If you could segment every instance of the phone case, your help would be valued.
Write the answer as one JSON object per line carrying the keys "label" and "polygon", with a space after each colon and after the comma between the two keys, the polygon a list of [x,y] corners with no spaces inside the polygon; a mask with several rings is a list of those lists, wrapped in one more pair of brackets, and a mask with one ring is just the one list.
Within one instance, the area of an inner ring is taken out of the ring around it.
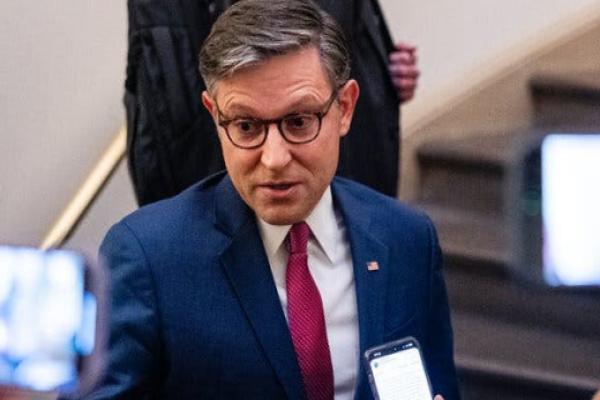
{"label": "phone case", "polygon": [[[380,400],[380,398],[376,384],[373,370],[372,370],[370,361],[374,359],[400,351],[406,351],[404,347],[408,344],[413,345],[410,347],[418,349],[420,361],[425,373],[425,376],[430,393],[433,393],[426,366],[418,341],[413,337],[409,336],[401,339],[385,343],[371,348],[365,351],[363,360],[365,364],[368,377],[374,398]],[[377,356],[378,352],[383,354]]]}

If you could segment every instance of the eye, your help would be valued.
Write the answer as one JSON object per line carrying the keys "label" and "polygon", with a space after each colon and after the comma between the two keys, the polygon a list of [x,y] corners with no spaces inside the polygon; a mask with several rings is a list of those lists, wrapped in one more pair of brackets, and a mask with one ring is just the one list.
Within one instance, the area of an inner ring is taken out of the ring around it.
{"label": "eye", "polygon": [[317,119],[316,115],[308,114],[299,114],[286,117],[283,121],[284,129],[290,132],[303,131],[312,128]]}
{"label": "eye", "polygon": [[232,129],[237,133],[241,135],[253,135],[257,134],[262,133],[263,128],[261,123],[257,121],[249,119],[240,119],[238,120],[234,120],[231,125]]}

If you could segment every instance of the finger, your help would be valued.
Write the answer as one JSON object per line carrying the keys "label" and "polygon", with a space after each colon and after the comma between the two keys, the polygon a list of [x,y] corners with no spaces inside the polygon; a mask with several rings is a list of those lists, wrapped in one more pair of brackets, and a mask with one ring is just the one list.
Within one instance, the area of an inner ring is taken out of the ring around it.
{"label": "finger", "polygon": [[394,48],[399,51],[415,52],[417,49],[417,47],[411,44],[404,42],[400,41],[395,43]]}
{"label": "finger", "polygon": [[415,89],[417,85],[417,81],[413,79],[407,78],[396,78],[392,77],[392,82],[394,86],[397,91],[408,90],[413,90]]}
{"label": "finger", "polygon": [[397,94],[398,98],[401,103],[406,103],[412,100],[415,96],[416,92],[414,91],[410,92],[397,92]]}
{"label": "finger", "polygon": [[417,81],[413,79],[403,79],[393,78],[392,80],[394,87],[401,102],[406,102],[414,98],[417,87]]}
{"label": "finger", "polygon": [[415,97],[416,90],[405,90],[407,91],[402,91],[398,92],[398,96],[402,103],[403,102],[407,102]]}
{"label": "finger", "polygon": [[400,63],[401,64],[406,64],[415,65],[418,59],[416,54],[414,53],[403,51],[395,51],[389,54],[389,62],[392,64]]}
{"label": "finger", "polygon": [[416,67],[407,65],[399,64],[390,64],[388,67],[389,72],[392,77],[405,78],[410,78],[415,79],[420,76],[420,71]]}

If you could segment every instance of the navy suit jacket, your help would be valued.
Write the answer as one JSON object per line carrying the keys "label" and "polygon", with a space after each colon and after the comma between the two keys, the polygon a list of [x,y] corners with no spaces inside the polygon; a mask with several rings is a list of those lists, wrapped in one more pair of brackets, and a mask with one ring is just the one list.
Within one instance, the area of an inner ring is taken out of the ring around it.
{"label": "navy suit jacket", "polygon": [[[176,197],[139,209],[111,228],[101,247],[101,256],[110,268],[112,285],[108,369],[102,382],[88,399],[136,399],[155,398],[190,399],[303,399],[305,394],[289,331],[252,210],[242,201],[227,175],[219,174],[191,187]],[[343,217],[352,254],[358,309],[360,356],[370,347],[407,336],[414,336],[421,344],[433,389],[449,400],[458,398],[447,299],[441,270],[440,252],[434,228],[427,218],[404,207],[396,201],[348,180],[337,178],[332,183],[333,202]],[[356,392],[356,399],[368,399],[372,397],[361,359]],[[380,267],[378,271],[367,271],[369,261],[377,261]]]}

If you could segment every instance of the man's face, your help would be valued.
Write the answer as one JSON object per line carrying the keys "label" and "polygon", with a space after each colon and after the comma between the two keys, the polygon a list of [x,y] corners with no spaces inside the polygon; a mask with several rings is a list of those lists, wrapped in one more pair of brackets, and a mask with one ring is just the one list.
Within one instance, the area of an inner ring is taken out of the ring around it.
{"label": "man's face", "polygon": [[[222,127],[218,127],[226,167],[236,189],[247,204],[266,222],[277,225],[292,224],[303,220],[310,214],[334,176],[338,163],[340,138],[348,132],[358,93],[358,85],[352,79],[339,90],[337,99],[323,118],[320,133],[314,141],[303,144],[292,144],[285,141],[275,124],[271,124],[265,143],[257,149],[241,149],[232,144]],[[215,105],[227,119],[240,118],[274,119],[296,113],[323,111],[332,93],[332,88],[316,48],[310,47],[290,54],[274,57],[260,65],[244,69],[217,83],[214,98],[203,92],[203,102],[216,121],[218,113]]]}

